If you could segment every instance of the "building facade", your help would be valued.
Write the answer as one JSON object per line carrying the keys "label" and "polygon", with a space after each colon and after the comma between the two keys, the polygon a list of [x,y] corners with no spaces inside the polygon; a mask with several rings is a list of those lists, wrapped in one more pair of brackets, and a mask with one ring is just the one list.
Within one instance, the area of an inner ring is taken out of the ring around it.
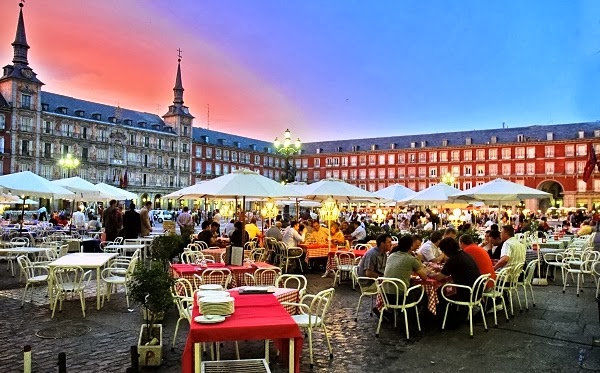
{"label": "building facade", "polygon": [[[541,209],[552,206],[600,208],[600,177],[596,171],[587,183],[581,179],[588,155],[589,144],[593,145],[597,154],[600,150],[600,123],[594,122],[508,128],[364,139],[319,142],[304,144],[301,154],[294,157],[298,180],[310,183],[329,177],[340,178],[369,191],[375,191],[396,183],[418,191],[440,182],[443,175],[450,174],[453,178],[454,187],[464,190],[498,178],[502,178],[551,193],[553,197],[548,201],[541,200]],[[528,201],[528,208],[537,210],[539,205],[534,201]]]}
{"label": "building facade", "polygon": [[[191,161],[193,117],[184,103],[180,63],[179,59],[176,73],[173,102],[163,116],[91,102],[63,95],[42,91],[43,84],[29,65],[27,57],[28,49],[22,8],[19,13],[15,40],[12,44],[14,51],[14,57],[11,64],[4,66],[0,84],[0,143],[3,174],[28,170],[51,180],[74,176],[79,176],[93,183],[101,182],[125,188],[141,196],[138,202],[153,201],[160,207],[163,195],[182,187],[188,186],[191,179]],[[69,154],[81,161],[77,169],[67,170],[58,165],[58,159]]]}

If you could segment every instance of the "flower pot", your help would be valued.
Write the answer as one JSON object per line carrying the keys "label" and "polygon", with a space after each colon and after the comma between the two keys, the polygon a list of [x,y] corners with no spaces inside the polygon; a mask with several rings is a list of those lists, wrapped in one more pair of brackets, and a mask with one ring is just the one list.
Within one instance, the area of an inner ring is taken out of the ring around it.
{"label": "flower pot", "polygon": [[158,335],[159,345],[146,346],[144,338],[145,332],[147,325],[142,325],[140,330],[140,334],[138,340],[139,366],[159,366],[162,361],[162,343],[163,345],[162,324],[154,324],[154,331],[153,336]]}

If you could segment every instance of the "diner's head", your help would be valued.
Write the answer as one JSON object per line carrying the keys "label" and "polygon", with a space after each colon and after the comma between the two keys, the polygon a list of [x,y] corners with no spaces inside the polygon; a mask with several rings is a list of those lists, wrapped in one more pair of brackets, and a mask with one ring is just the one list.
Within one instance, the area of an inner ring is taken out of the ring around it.
{"label": "diner's head", "polygon": [[215,232],[220,229],[220,224],[216,222],[212,222],[210,225],[212,231]]}
{"label": "diner's head", "polygon": [[457,243],[455,239],[449,237],[441,240],[439,244],[439,247],[445,255],[450,257],[451,256],[455,255],[460,251],[460,247],[458,243]]}
{"label": "diner's head", "polygon": [[492,245],[496,246],[502,242],[501,233],[497,230],[491,230],[489,234],[489,241]]}
{"label": "diner's head", "polygon": [[256,218],[252,217],[250,221],[251,224],[256,224],[257,221]]}
{"label": "diner's head", "polygon": [[343,221],[341,224],[341,229],[344,230],[348,228],[349,227],[349,223],[347,221]]}
{"label": "diner's head", "polygon": [[278,220],[275,222],[275,226],[279,229],[281,229],[282,228],[282,224],[281,220]]}
{"label": "diner's head", "polygon": [[298,229],[297,229],[299,233],[302,233],[304,231],[305,227],[303,224],[298,224]]}
{"label": "diner's head", "polygon": [[135,203],[131,202],[129,206],[129,210],[133,210],[131,211],[135,210],[136,206]]}
{"label": "diner's head", "polygon": [[206,220],[202,222],[201,226],[202,230],[205,230],[210,226],[211,222]]}
{"label": "diner's head", "polygon": [[219,209],[215,209],[214,212],[216,214],[220,213],[219,212]]}
{"label": "diner's head", "polygon": [[114,199],[109,201],[109,206],[116,206],[117,202],[118,201]]}
{"label": "diner's head", "polygon": [[294,229],[298,230],[299,222],[295,220],[292,220],[290,223],[290,227],[294,228]]}
{"label": "diner's head", "polygon": [[240,221],[236,221],[234,224],[234,228],[237,230],[242,230],[243,226],[242,222]]}
{"label": "diner's head", "polygon": [[150,201],[146,201],[145,204],[144,204],[147,209],[150,209],[152,206],[152,202]]}
{"label": "diner's head", "polygon": [[433,231],[430,236],[430,240],[434,245],[439,246],[440,241],[443,239],[443,234],[441,231],[435,230],[437,231]]}
{"label": "diner's head", "polygon": [[389,251],[391,249],[392,243],[391,235],[387,233],[383,233],[378,236],[376,240],[376,244],[378,248],[383,250],[385,252]]}
{"label": "diner's head", "polygon": [[411,236],[412,240],[412,244],[411,251],[415,251],[419,249],[422,243],[422,239],[418,234],[417,236],[416,234]]}
{"label": "diner's head", "polygon": [[185,206],[183,208],[183,212],[188,212],[189,211],[189,207]]}
{"label": "diner's head", "polygon": [[456,229],[450,227],[445,229],[443,237],[445,238],[447,237],[456,238],[457,234],[457,233]]}
{"label": "diner's head", "polygon": [[498,224],[493,224],[490,226],[490,230],[493,231],[499,231],[499,227]]}
{"label": "diner's head", "polygon": [[318,231],[321,227],[319,221],[317,220],[313,220],[311,226],[314,231]]}
{"label": "diner's head", "polygon": [[503,240],[505,240],[515,235],[514,227],[511,225],[505,225],[502,227],[501,236]]}
{"label": "diner's head", "polygon": [[34,213],[33,215],[32,213],[32,218],[33,220],[37,220],[38,219],[38,215]]}
{"label": "diner's head", "polygon": [[401,252],[407,252],[411,251],[413,243],[413,238],[409,235],[403,235],[398,239],[398,243],[396,247],[394,247],[391,251],[392,253],[400,251]]}
{"label": "diner's head", "polygon": [[339,225],[340,224],[336,222],[332,222],[330,228],[331,233],[335,234],[336,233],[340,230]]}
{"label": "diner's head", "polygon": [[466,246],[472,245],[474,242],[472,236],[468,234],[464,234],[460,236],[459,240],[459,244],[461,248],[464,248]]}

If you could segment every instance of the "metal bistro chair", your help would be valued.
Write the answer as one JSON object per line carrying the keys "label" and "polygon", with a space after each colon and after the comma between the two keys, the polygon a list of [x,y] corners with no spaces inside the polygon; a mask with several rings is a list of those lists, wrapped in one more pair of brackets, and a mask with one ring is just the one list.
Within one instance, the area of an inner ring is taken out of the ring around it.
{"label": "metal bistro chair", "polygon": [[276,283],[276,287],[281,288],[293,288],[297,289],[299,294],[299,298],[302,298],[306,292],[307,285],[307,281],[306,277],[302,275],[286,274],[281,274],[277,279]]}
{"label": "metal bistro chair", "polygon": [[194,285],[196,289],[201,285],[211,284],[222,285],[223,289],[227,289],[229,285],[232,280],[232,275],[230,270],[226,268],[206,268],[200,275],[196,274],[194,276]]}
{"label": "metal bistro chair", "polygon": [[123,285],[125,290],[127,308],[129,308],[128,282],[137,264],[138,260],[136,257],[129,262],[129,264],[127,268],[124,273],[122,267],[118,267],[112,268],[113,267],[106,268],[102,270],[101,275],[102,280],[105,284],[105,291],[102,296],[102,307],[104,306],[104,302],[105,296],[110,302],[110,295],[112,292],[114,286]]}
{"label": "metal bistro chair", "polygon": [[28,287],[31,285],[32,300],[33,302],[34,285],[46,282],[48,281],[49,268],[45,265],[37,263],[32,263],[27,256],[23,255],[17,257],[17,261],[22,273],[24,274],[26,279],[26,283],[25,288],[23,294],[21,308],[23,307]]}
{"label": "metal bistro chair", "polygon": [[60,300],[59,312],[62,311],[62,305],[63,301],[68,294],[78,294],[80,298],[81,307],[84,318],[85,316],[85,301],[84,290],[91,278],[92,271],[88,270],[86,273],[81,267],[73,266],[67,266],[63,267],[55,267],[52,273],[54,286],[55,287],[52,291],[56,292],[52,309],[53,310],[51,318],[53,318],[57,307],[57,304]]}
{"label": "metal bistro chair", "polygon": [[334,255],[334,259],[337,267],[334,273],[333,285],[335,288],[336,282],[341,285],[341,280],[344,273],[348,274],[348,277],[352,277],[352,271],[354,267],[355,259],[356,259],[354,254],[350,252],[345,252],[336,252]]}
{"label": "metal bistro chair", "polygon": [[177,307],[179,315],[179,319],[177,321],[172,343],[172,349],[174,349],[179,325],[182,320],[187,320],[191,325],[192,310],[194,299],[194,291],[191,283],[186,278],[178,278],[175,283],[172,289],[173,300]]}
{"label": "metal bistro chair", "polygon": [[509,277],[510,268],[502,268],[497,274],[495,279],[489,279],[488,281],[494,282],[494,288],[491,290],[483,293],[483,297],[487,300],[488,299],[492,300],[494,319],[495,326],[497,327],[497,318],[496,299],[499,297],[505,313],[506,321],[509,322],[509,317],[505,299],[504,296],[504,292],[507,288],[506,283]]}
{"label": "metal bistro chair", "polygon": [[[470,287],[463,285],[451,283],[444,284],[441,289],[442,297],[448,302],[446,308],[442,325],[442,329],[444,329],[446,322],[449,307],[452,303],[458,306],[467,306],[469,309],[470,337],[473,338],[473,308],[478,307],[480,308],[485,330],[488,330],[483,307],[481,303],[485,287],[489,279],[490,275],[485,273],[477,278],[472,287]],[[445,291],[446,287],[452,287],[465,289],[469,291],[469,299],[464,301],[451,299],[446,296]]]}
{"label": "metal bistro chair", "polygon": [[257,268],[254,274],[246,273],[244,275],[244,279],[246,286],[275,286],[277,282],[278,278],[281,274],[281,268]]}
{"label": "metal bistro chair", "polygon": [[[397,309],[404,313],[405,327],[407,341],[409,338],[409,334],[408,317],[407,313],[409,308],[414,308],[417,320],[418,331],[421,331],[420,320],[417,304],[420,302],[424,294],[424,289],[422,285],[416,285],[407,289],[406,284],[401,280],[397,278],[393,278],[379,277],[377,280],[377,290],[378,294],[383,300],[383,307],[381,310],[378,324],[376,332],[376,337],[379,337],[379,333],[385,310],[394,310],[394,327],[397,327]],[[407,303],[407,299],[413,290],[419,294],[417,299]],[[390,296],[394,297],[390,300]]]}
{"label": "metal bistro chair", "polygon": [[301,257],[303,253],[302,249],[298,247],[288,247],[286,243],[282,242],[279,244],[281,248],[282,261],[281,265],[285,264],[285,271],[287,274],[288,268],[290,261],[298,260],[300,271],[303,272],[302,266],[302,262]]}
{"label": "metal bistro chair", "polygon": [[[579,296],[580,289],[580,285],[584,280],[584,275],[592,275],[592,276],[596,282],[594,271],[593,273],[594,262],[595,264],[600,258],[600,252],[594,251],[586,251],[580,259],[571,261],[569,258],[562,259],[565,264],[564,271],[565,269],[565,276],[569,275],[570,273],[572,277],[575,273],[577,276],[576,282],[577,286],[576,295]],[[568,281],[566,276],[564,281],[563,288],[563,294],[566,290],[567,281]]]}
{"label": "metal bistro chair", "polygon": [[524,270],[523,274],[523,278],[521,281],[517,281],[517,286],[521,286],[523,289],[525,301],[526,309],[527,312],[529,310],[528,305],[527,289],[528,287],[531,294],[533,307],[536,307],[532,284],[533,278],[535,274],[536,269],[539,264],[539,259],[534,259],[536,260],[531,261]]}
{"label": "metal bistro chair", "polygon": [[353,267],[352,274],[355,283],[357,283],[361,292],[356,309],[355,320],[356,322],[358,319],[358,313],[360,309],[361,303],[364,296],[370,296],[371,300],[370,312],[370,316],[372,316],[373,302],[374,298],[378,293],[377,287],[373,285],[375,285],[375,279],[370,277],[362,277],[358,276],[358,265]]}

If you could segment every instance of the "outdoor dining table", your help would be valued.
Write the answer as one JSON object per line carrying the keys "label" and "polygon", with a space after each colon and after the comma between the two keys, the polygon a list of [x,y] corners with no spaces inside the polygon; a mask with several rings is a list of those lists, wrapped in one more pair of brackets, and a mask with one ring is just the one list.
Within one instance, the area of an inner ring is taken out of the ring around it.
{"label": "outdoor dining table", "polygon": [[116,249],[120,251],[121,255],[126,256],[126,254],[130,252],[134,252],[139,249],[140,250],[144,249],[146,245],[142,244],[110,244],[105,247],[105,249]]}
{"label": "outdoor dining table", "polygon": [[100,294],[101,272],[102,267],[106,265],[110,260],[118,255],[118,253],[71,253],[73,254],[68,254],[48,264],[49,268],[48,285],[51,308],[53,303],[53,273],[56,267],[71,266],[80,267],[84,269],[96,269],[96,286],[97,310],[100,310],[101,296]]}
{"label": "outdoor dining table", "polygon": [[[223,322],[214,324],[202,324],[192,321],[182,358],[182,373],[201,373],[201,343],[206,342],[238,341],[243,340],[265,340],[265,356],[268,361],[268,340],[274,340],[279,350],[283,350],[287,346],[289,354],[288,369],[290,373],[299,372],[299,362],[303,340],[300,328],[273,294],[261,294],[241,295],[236,291],[229,291],[234,299],[235,312]],[[199,315],[199,309],[194,296],[194,305],[192,311],[192,320]]]}
{"label": "outdoor dining table", "polygon": [[354,254],[355,258],[361,258],[365,255],[368,250],[354,250],[350,251],[346,250],[338,250],[336,251],[330,251],[328,254],[328,259],[326,267],[326,271],[336,271],[337,269],[337,264],[335,260],[335,255],[338,253],[350,253]]}
{"label": "outdoor dining table", "polygon": [[222,263],[208,263],[206,267],[194,264],[172,264],[171,268],[174,278],[184,278],[193,282],[195,274],[201,275],[206,269],[230,269],[232,277],[229,287],[232,288],[245,285],[245,281],[244,277],[246,273],[253,274],[258,268],[279,269],[277,267],[265,262],[254,262],[256,263],[241,265],[242,266],[225,265]]}
{"label": "outdoor dining table", "polygon": [[124,242],[126,244],[130,244],[130,243],[143,245],[144,247],[142,251],[141,252],[142,256],[141,257],[143,260],[148,257],[150,257],[152,243],[155,237],[152,237],[149,236],[145,237],[140,237],[133,239],[125,239]]}
{"label": "outdoor dining table", "polygon": [[336,245],[332,245],[325,243],[312,243],[310,244],[299,244],[298,246],[304,250],[305,254],[305,261],[308,263],[310,259],[328,257],[330,251],[336,252],[338,247]]}

